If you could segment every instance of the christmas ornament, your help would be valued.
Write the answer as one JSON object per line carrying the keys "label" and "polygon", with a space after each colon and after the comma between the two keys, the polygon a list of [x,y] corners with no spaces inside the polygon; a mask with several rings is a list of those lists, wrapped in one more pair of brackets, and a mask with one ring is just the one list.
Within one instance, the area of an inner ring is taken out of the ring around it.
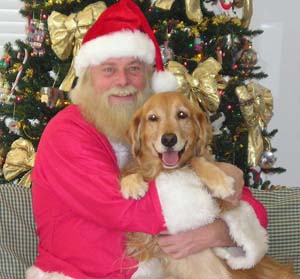
{"label": "christmas ornament", "polygon": [[63,91],[59,90],[58,88],[50,87],[42,87],[41,90],[41,102],[46,103],[49,108],[52,108],[56,106],[62,105],[64,100],[64,96]]}
{"label": "christmas ornament", "polygon": [[24,50],[24,57],[22,63],[18,69],[18,73],[12,87],[10,91],[10,94],[8,98],[8,102],[10,100],[16,88],[22,73],[24,65],[26,64],[28,57],[28,52],[26,48]]}
{"label": "christmas ornament", "polygon": [[253,167],[258,165],[260,162],[262,154],[265,149],[266,142],[269,146],[268,140],[263,138],[262,132],[266,127],[272,117],[273,113],[273,98],[270,90],[261,85],[251,82],[246,86],[240,86],[236,87],[235,92],[238,97],[240,105],[241,112],[244,118],[246,124],[248,128],[248,165]]}
{"label": "christmas ornament", "polygon": [[[66,60],[71,54],[75,57],[81,45],[82,40],[86,32],[89,28],[99,16],[106,8],[105,2],[100,1],[95,3],[94,3],[87,6],[81,11],[78,13],[73,13],[68,16],[60,13],[56,11],[53,11],[48,18],[48,26],[51,42],[51,46],[56,55],[62,60]],[[59,88],[63,91],[67,92],[71,90],[75,77],[74,64],[74,60],[73,60],[68,73]]]}
{"label": "christmas ornament", "polygon": [[221,7],[224,11],[228,11],[228,10],[232,9],[233,5],[233,1],[231,0],[219,0]]}
{"label": "christmas ornament", "polygon": [[199,64],[192,74],[191,76],[185,67],[179,63],[174,61],[169,61],[167,68],[170,71],[174,74],[178,82],[179,86],[179,90],[185,95],[192,101],[197,104],[201,103],[202,107],[207,111],[214,112],[218,109],[220,101],[220,97],[218,93],[218,88],[217,77],[218,73],[221,69],[221,65],[212,57]]}
{"label": "christmas ornament", "polygon": [[234,0],[233,3],[234,6],[238,8],[242,8],[244,6],[244,2],[246,1],[243,0]]}
{"label": "christmas ornament", "polygon": [[46,34],[46,33],[43,21],[33,20],[32,21],[30,24],[30,26],[28,34],[27,39],[30,43],[33,49],[32,55],[35,56],[43,56],[45,53],[45,49],[43,45],[45,40]]}
{"label": "christmas ornament", "polygon": [[9,66],[9,64],[3,59],[1,59],[0,62],[0,68],[6,70]]}
{"label": "christmas ornament", "polygon": [[239,59],[239,62],[244,66],[248,68],[255,66],[257,64],[258,58],[257,54],[252,48],[248,48],[248,49],[243,50]]}
{"label": "christmas ornament", "polygon": [[[202,21],[203,16],[200,5],[200,1],[196,0],[185,0],[185,8],[187,17],[192,21],[199,23]],[[155,0],[151,3],[156,7],[165,10],[170,10],[175,0]]]}
{"label": "christmas ornament", "polygon": [[195,36],[194,43],[194,49],[198,52],[202,51],[202,43],[203,43],[201,39],[200,34],[196,34]]}
{"label": "christmas ornament", "polygon": [[265,151],[264,151],[262,155],[260,163],[260,167],[264,169],[269,169],[273,167],[277,159],[272,151],[267,151],[269,150]]}
{"label": "christmas ornament", "polygon": [[20,133],[18,120],[17,122],[14,118],[6,117],[4,120],[4,122],[6,126],[7,128],[8,126],[9,132],[9,133],[13,133],[17,135],[21,134]]}
{"label": "christmas ornament", "polygon": [[3,168],[3,173],[6,180],[10,181],[16,178],[23,173],[26,172],[18,184],[20,186],[30,187],[31,185],[30,174],[31,176],[31,169],[33,168],[35,159],[35,151],[33,146],[31,142],[22,138],[20,138],[14,141],[11,146],[11,150],[7,154],[5,162]]}
{"label": "christmas ornament", "polygon": [[254,167],[251,167],[247,175],[248,181],[247,186],[251,187],[252,188],[259,188],[262,184],[261,172],[261,168],[258,166]]}
{"label": "christmas ornament", "polygon": [[240,20],[242,26],[246,28],[248,28],[249,27],[253,12],[253,6],[252,1],[254,0],[216,0],[214,1],[210,1],[204,2],[204,6],[208,11],[213,12],[216,16],[219,15],[225,15],[230,17],[231,18],[235,18]]}
{"label": "christmas ornament", "polygon": [[163,64],[166,65],[167,65],[168,61],[172,60],[174,57],[174,52],[169,46],[168,48],[168,43],[164,43],[166,44],[160,46],[160,51],[162,58]]}

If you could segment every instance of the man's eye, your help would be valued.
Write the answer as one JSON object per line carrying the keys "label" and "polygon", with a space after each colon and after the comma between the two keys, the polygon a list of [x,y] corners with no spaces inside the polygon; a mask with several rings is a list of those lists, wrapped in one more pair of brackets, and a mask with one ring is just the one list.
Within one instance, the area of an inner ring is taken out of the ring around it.
{"label": "man's eye", "polygon": [[154,114],[152,114],[148,116],[148,120],[154,122],[158,120],[158,117]]}
{"label": "man's eye", "polygon": [[177,117],[180,119],[184,119],[188,117],[188,114],[182,111],[180,111],[177,113]]}
{"label": "man's eye", "polygon": [[109,73],[107,74],[112,73],[114,72],[114,68],[110,67],[107,67],[102,69],[104,73]]}
{"label": "man's eye", "polygon": [[129,69],[130,72],[133,73],[137,73],[141,71],[141,67],[137,66],[131,66]]}

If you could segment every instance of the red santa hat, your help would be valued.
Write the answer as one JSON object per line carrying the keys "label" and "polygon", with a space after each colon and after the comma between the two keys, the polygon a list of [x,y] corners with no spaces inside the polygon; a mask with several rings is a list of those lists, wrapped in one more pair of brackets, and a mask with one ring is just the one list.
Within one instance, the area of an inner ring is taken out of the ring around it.
{"label": "red santa hat", "polygon": [[84,68],[93,65],[97,65],[110,58],[130,57],[131,56],[138,58],[146,63],[155,65],[156,70],[152,78],[152,89],[156,92],[175,90],[178,85],[175,77],[171,72],[165,71],[160,53],[160,49],[153,32],[147,20],[142,12],[136,4],[131,0],[121,0],[117,3],[112,5],[103,12],[91,28],[87,32],[83,40],[81,48],[79,50],[75,59],[75,68],[76,74],[78,77]]}

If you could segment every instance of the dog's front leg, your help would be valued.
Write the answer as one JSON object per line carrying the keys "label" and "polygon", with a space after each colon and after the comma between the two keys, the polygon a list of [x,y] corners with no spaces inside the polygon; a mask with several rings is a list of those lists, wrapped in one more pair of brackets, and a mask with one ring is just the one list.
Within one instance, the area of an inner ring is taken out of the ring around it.
{"label": "dog's front leg", "polygon": [[121,178],[120,185],[121,183],[121,192],[123,196],[127,199],[131,198],[135,199],[139,199],[144,196],[148,189],[148,183],[144,181],[143,177],[141,174],[137,173],[132,173],[134,174],[129,174]]}
{"label": "dog's front leg", "polygon": [[209,190],[214,197],[224,199],[234,194],[234,179],[226,174],[226,173],[214,164],[203,157],[194,157],[191,162],[192,168]]}

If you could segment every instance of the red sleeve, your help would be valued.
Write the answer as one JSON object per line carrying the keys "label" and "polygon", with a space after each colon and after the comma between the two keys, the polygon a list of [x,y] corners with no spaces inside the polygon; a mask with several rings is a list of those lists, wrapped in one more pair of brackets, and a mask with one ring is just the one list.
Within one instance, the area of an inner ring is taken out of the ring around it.
{"label": "red sleeve", "polygon": [[267,228],[268,224],[268,217],[267,212],[265,208],[262,203],[257,200],[253,197],[252,193],[249,188],[245,187],[243,189],[242,196],[242,200],[245,201],[251,205],[255,212],[259,220],[261,225],[265,228]]}
{"label": "red sleeve", "polygon": [[[99,134],[89,126],[81,126],[80,123],[61,123],[60,121],[61,126],[56,123],[48,128],[40,142],[33,174],[32,178],[36,189],[35,192],[40,191],[46,191],[50,194],[48,198],[56,202],[56,198],[60,202],[58,205],[76,213],[86,219],[94,222],[104,227],[108,227],[118,229],[125,231],[140,231],[155,234],[165,229],[165,224],[156,188],[154,185],[150,184],[149,189],[145,197],[137,201],[132,199],[128,200],[124,199],[121,195],[119,181],[119,171],[116,160],[110,146],[105,138]],[[40,203],[41,208],[43,201],[36,200]]]}

